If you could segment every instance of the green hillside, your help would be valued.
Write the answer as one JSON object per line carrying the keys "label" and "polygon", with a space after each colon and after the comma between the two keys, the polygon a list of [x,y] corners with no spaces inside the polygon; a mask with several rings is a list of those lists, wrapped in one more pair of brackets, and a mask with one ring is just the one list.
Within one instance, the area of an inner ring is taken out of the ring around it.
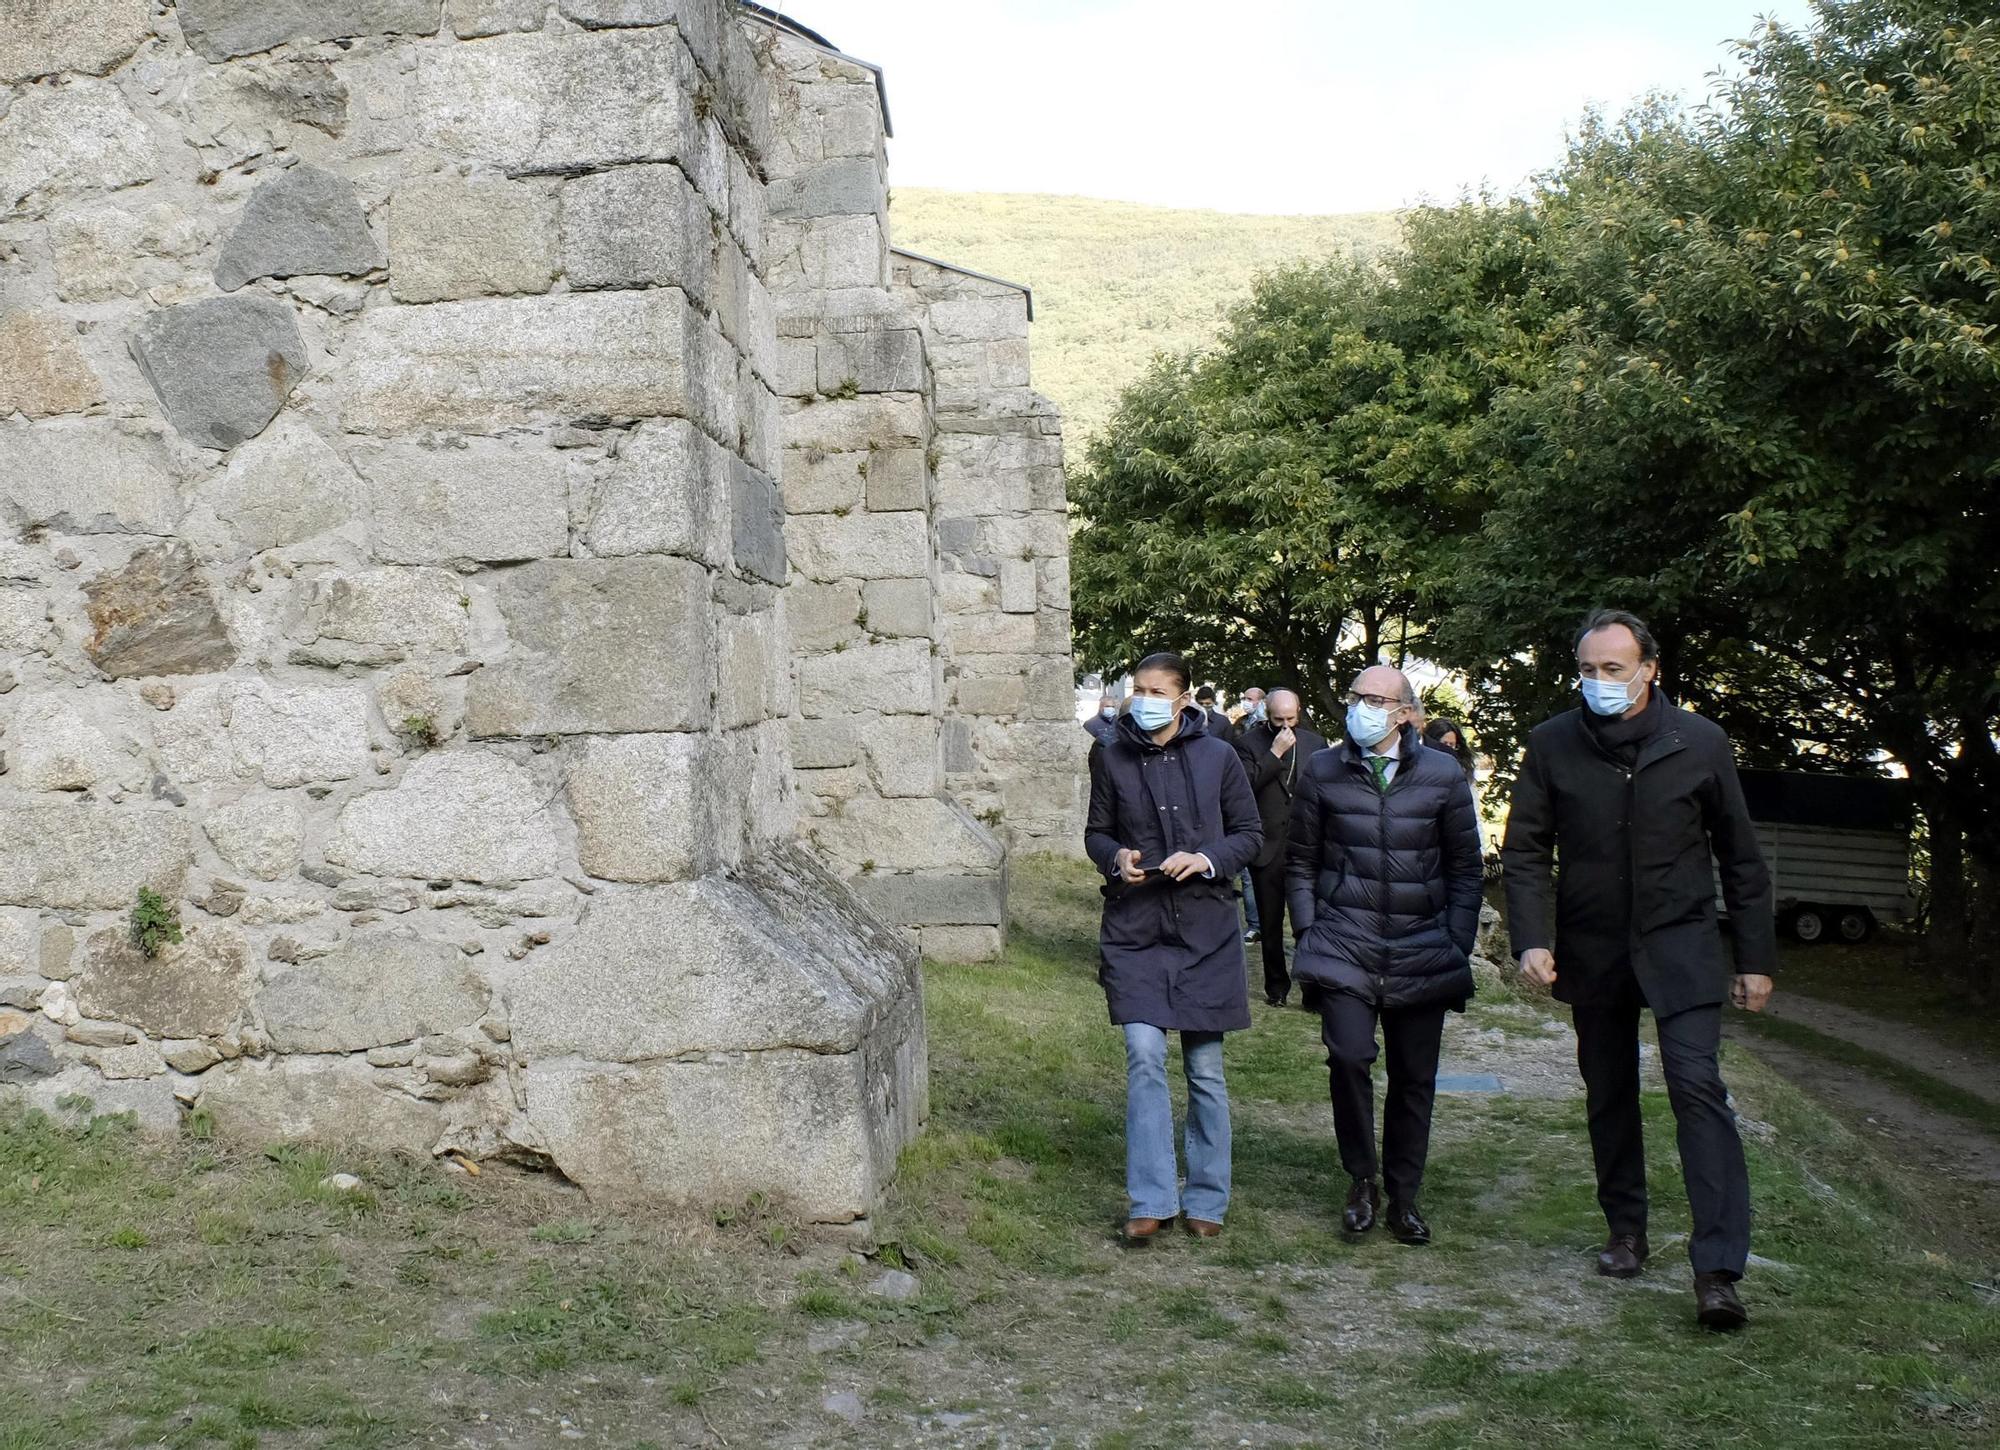
{"label": "green hillside", "polygon": [[897,188],[892,195],[893,244],[1028,284],[1034,291],[1037,315],[1031,343],[1034,383],[1063,408],[1071,454],[1107,417],[1121,388],[1133,380],[1157,352],[1184,350],[1212,338],[1228,306],[1246,293],[1256,273],[1279,264],[1336,252],[1373,253],[1395,242],[1398,223],[1391,213],[1320,216],[1262,216],[1163,208],[1069,196],[979,193]]}

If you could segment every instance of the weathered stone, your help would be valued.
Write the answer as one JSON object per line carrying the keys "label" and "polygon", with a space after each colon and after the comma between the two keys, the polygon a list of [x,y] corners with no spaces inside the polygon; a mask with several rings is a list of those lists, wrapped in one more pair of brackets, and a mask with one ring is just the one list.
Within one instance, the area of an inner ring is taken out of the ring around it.
{"label": "weathered stone", "polygon": [[923,796],[936,794],[941,782],[940,722],[934,714],[882,716],[865,734],[872,777],[880,794],[886,797]]}
{"label": "weathered stone", "polygon": [[15,1085],[12,1091],[26,1106],[41,1111],[66,1128],[74,1130],[86,1127],[94,1118],[130,1113],[141,1131],[155,1135],[171,1135],[178,1131],[181,1116],[170,1086],[164,1077],[111,1081],[82,1064],[68,1064],[55,1074]]}
{"label": "weathered stone", "polygon": [[33,1080],[52,1076],[60,1070],[60,1064],[48,1044],[36,1032],[24,1030],[0,1036],[0,1085],[25,1083]]}
{"label": "weathered stone", "polygon": [[997,925],[941,925],[918,928],[919,949],[928,961],[959,963],[990,961],[999,957],[1004,947],[1004,929]]}
{"label": "weathered stone", "polygon": [[704,329],[678,290],[657,289],[635,296],[609,294],[490,299],[366,310],[338,370],[344,422],[351,431],[401,433],[428,425],[491,432],[554,418],[680,416],[719,423],[723,399],[705,375],[705,349],[725,346]]}
{"label": "weathered stone", "polygon": [[553,172],[679,159],[700,136],[693,112],[693,81],[680,48],[650,35],[600,33],[557,36],[502,36],[477,45],[423,51],[417,63],[417,109],[420,132],[426,144],[446,153],[500,166],[514,173]]}
{"label": "weathered stone", "polygon": [[277,1055],[259,1061],[239,1060],[222,1064],[203,1074],[198,1105],[212,1115],[218,1137],[251,1147],[298,1139],[362,1144],[377,1152],[399,1151],[427,1158],[444,1127],[441,1109],[394,1091],[391,1078],[379,1073],[357,1058]]}
{"label": "weathered stone", "polygon": [[[11,655],[44,648],[48,639],[47,608],[44,593],[25,585],[13,587],[0,582],[0,652]],[[19,681],[11,671],[5,675],[10,690]]]}
{"label": "weathered stone", "polygon": [[372,551],[379,560],[405,564],[442,563],[460,559],[502,562],[568,553],[568,464],[561,454],[537,440],[458,438],[449,446],[420,446],[409,442],[358,446],[353,453],[354,466],[369,485]]}
{"label": "weathered stone", "polygon": [[815,448],[786,448],[782,458],[782,488],[788,513],[847,513],[864,505],[870,455],[865,451],[827,453]]}
{"label": "weathered stone", "polygon": [[[799,177],[773,183],[767,193],[767,207],[772,218],[872,215],[883,208],[885,188],[881,166],[873,156],[836,159],[811,168]],[[879,272],[875,279],[877,286],[882,281]]]}
{"label": "weathered stone", "polygon": [[792,565],[806,577],[823,581],[849,577],[869,579],[926,577],[931,560],[925,514],[913,511],[884,514],[858,513],[846,516],[818,514],[792,516],[786,533]]}
{"label": "weathered stone", "polygon": [[855,877],[850,884],[855,891],[884,920],[915,927],[979,924],[996,925],[1006,920],[1006,877],[1004,873],[980,875],[872,874]]}
{"label": "weathered stone", "polygon": [[928,474],[924,451],[913,448],[877,449],[870,454],[867,477],[867,506],[874,512],[926,509],[929,505]]}
{"label": "weathered stone", "polygon": [[101,206],[93,208],[66,208],[49,223],[57,295],[67,302],[97,302],[136,296],[149,288],[166,285],[185,273],[185,260],[200,252],[209,240],[209,225],[170,204],[160,201],[143,207]]}
{"label": "weathered stone", "polygon": [[89,419],[0,428],[0,520],[23,529],[40,527],[63,533],[170,533],[179,512],[178,488],[160,441],[107,419]]}
{"label": "weathered stone", "polygon": [[540,31],[543,27],[547,9],[546,0],[446,0],[445,17],[454,34],[463,40],[519,31]]}
{"label": "weathered stone", "polygon": [[132,1043],[141,1036],[132,1028],[122,1023],[78,1021],[64,1031],[64,1039],[71,1044],[94,1048],[121,1047]]}
{"label": "weathered stone", "polygon": [[631,882],[681,881],[715,867],[725,824],[718,816],[719,763],[706,735],[650,733],[637,735],[591,736],[572,742],[567,777],[568,801],[577,826],[579,859],[584,870],[594,877]]}
{"label": "weathered stone", "polygon": [[129,349],[177,431],[191,442],[224,451],[262,432],[308,369],[307,355],[290,307],[270,297],[246,295],[185,303],[152,313],[133,338]]}
{"label": "weathered stone", "polygon": [[800,719],[791,720],[789,735],[793,765],[800,770],[840,769],[858,764],[863,756],[859,728],[854,719]]}
{"label": "weathered stone", "polygon": [[439,568],[380,568],[339,575],[324,584],[322,596],[323,618],[319,627],[321,637],[363,644],[383,645],[419,652],[463,652],[469,639],[469,599],[457,574]]}
{"label": "weathered stone", "polygon": [[259,157],[293,150],[303,139],[302,128],[310,128],[329,136],[341,136],[347,128],[349,91],[336,68],[325,60],[290,56],[266,61],[248,61],[229,66],[204,68],[171,107],[188,139],[201,150],[209,171],[235,169]]}
{"label": "weathered stone", "polygon": [[190,691],[153,727],[162,760],[179,779],[190,781],[257,779],[276,789],[353,778],[369,770],[367,698],[359,687],[287,686],[268,680],[245,680],[205,685]]}
{"label": "weathered stone", "polygon": [[281,418],[261,435],[237,448],[224,471],[209,476],[198,488],[187,530],[212,557],[227,557],[292,546],[342,527],[356,515],[357,480],[351,470],[319,435],[297,418]]}
{"label": "weathered stone", "polygon": [[79,81],[63,87],[31,87],[20,94],[0,121],[0,215],[40,213],[52,201],[95,191],[116,190],[151,178],[159,165],[151,133],[109,81]]}
{"label": "weathered stone", "polygon": [[440,0],[181,0],[178,11],[182,32],[189,46],[210,62],[272,49],[287,42],[312,42],[397,33],[432,35],[440,28]]}
{"label": "weathered stone", "polygon": [[788,586],[785,595],[794,646],[802,651],[814,653],[849,646],[862,638],[862,586],[853,580],[823,584],[801,579]]}
{"label": "weathered stone", "polygon": [[23,701],[8,730],[9,777],[22,788],[43,791],[84,791],[101,784],[134,787],[145,775],[129,745],[116,742],[88,718],[77,692],[35,695]]}
{"label": "weathered stone", "polygon": [[[33,919],[17,917],[10,913],[0,912],[0,982],[28,969],[33,938],[29,923]],[[17,1006],[21,1004],[0,998],[0,1006]]]}
{"label": "weathered stone", "polygon": [[236,650],[190,549],[175,542],[143,550],[121,568],[97,577],[85,586],[86,611],[94,632],[84,644],[85,651],[103,673],[115,677],[193,674],[226,668],[236,660]]}
{"label": "weathered stone", "polygon": [[377,688],[376,697],[379,710],[392,729],[406,735],[417,732],[412,722],[426,722],[439,740],[453,734],[459,722],[451,702],[435,680],[419,672],[405,670],[389,677]]}
{"label": "weathered stone", "polygon": [[815,377],[818,391],[832,393],[854,388],[863,393],[920,392],[926,387],[925,360],[921,334],[913,328],[877,328],[858,333],[835,334],[818,344]]}
{"label": "weathered stone", "polygon": [[828,453],[906,448],[927,449],[931,432],[921,394],[869,394],[850,398],[831,398],[794,409],[784,418],[787,447],[816,447]]}
{"label": "weathered stone", "polygon": [[153,959],[143,955],[122,926],[94,932],[85,943],[85,967],[77,983],[77,1005],[87,1015],[128,1023],[159,1037],[191,1038],[220,1035],[238,1024],[246,1009],[252,974],[245,939],[233,925],[212,924],[188,929],[182,943],[165,945]]}
{"label": "weathered stone", "polygon": [[726,617],[717,626],[720,725],[729,731],[791,713],[789,692],[790,668],[785,636],[778,617],[769,611]]}
{"label": "weathered stone", "polygon": [[14,804],[6,811],[6,849],[0,851],[0,904],[65,909],[127,909],[134,903],[139,886],[148,886],[169,897],[177,896],[191,853],[187,827],[176,812],[80,804]]}
{"label": "weathered stone", "polygon": [[199,1074],[223,1060],[223,1053],[215,1046],[204,1040],[163,1044],[163,1059],[169,1068],[183,1074]]}
{"label": "weathered stone", "polygon": [[606,557],[639,554],[670,554],[719,564],[714,538],[714,520],[730,460],[721,448],[685,419],[661,419],[644,422],[620,446],[616,458],[599,481],[582,537],[593,554]]}
{"label": "weathered stone", "polygon": [[0,417],[17,412],[31,419],[80,411],[104,400],[103,386],[82,355],[73,324],[53,313],[24,311],[0,315]]}
{"label": "weathered stone", "polygon": [[893,638],[931,638],[935,627],[929,581],[924,579],[868,580],[862,589],[867,629],[871,633]]}
{"label": "weathered stone", "polygon": [[85,1054],[86,1060],[95,1065],[107,1080],[152,1078],[164,1072],[167,1067],[158,1049],[149,1042],[142,1041],[125,1046],[101,1049]]}
{"label": "weathered stone", "polygon": [[149,31],[150,0],[9,0],[4,27],[0,25],[0,84],[65,72],[101,75],[133,53]]}
{"label": "weathered stone", "polygon": [[508,654],[473,677],[468,687],[467,722],[474,736],[496,736],[703,729],[710,720],[713,658],[708,578],[701,566],[682,559],[646,557],[595,561],[538,561],[504,572],[493,585],[512,640]]}
{"label": "weathered stone", "polygon": [[383,264],[355,186],[346,178],[310,164],[298,164],[259,184],[245,205],[241,217],[225,241],[214,273],[218,287],[230,292],[257,278],[320,275],[361,276]]}
{"label": "weathered stone", "polygon": [[76,974],[72,960],[75,946],[75,935],[68,926],[54,926],[43,930],[38,947],[37,969],[42,976],[53,981],[66,981]]}
{"label": "weathered stone", "polygon": [[258,1010],[276,1048],[294,1052],[353,1052],[455,1031],[476,1023],[485,1013],[489,994],[455,946],[400,932],[375,932],[356,935],[335,951],[275,974],[257,998]]}
{"label": "weathered stone", "polygon": [[1036,564],[1033,560],[1012,559],[1000,561],[1000,607],[1003,612],[1013,614],[1033,614],[1037,606]]}
{"label": "weathered stone", "polygon": [[342,810],[324,852],[326,861],[370,874],[444,880],[513,881],[560,875],[568,864],[543,794],[527,770],[500,756],[481,751],[453,750],[430,753],[412,763],[397,786],[354,798]]}
{"label": "weathered stone", "polygon": [[800,661],[799,675],[801,713],[809,717],[840,715],[864,709],[890,713],[929,714],[933,708],[934,670],[929,646],[921,640],[860,645]]}
{"label": "weathered stone", "polygon": [[400,302],[430,302],[490,295],[548,292],[556,267],[556,204],[546,187],[489,177],[440,176],[415,180],[397,190],[389,215],[390,290]]}
{"label": "weathered stone", "polygon": [[889,256],[887,234],[880,214],[822,216],[805,220],[772,218],[771,230],[778,243],[770,252],[772,284],[818,290],[881,288]]}
{"label": "weathered stone", "polygon": [[734,561],[738,569],[773,583],[783,583],[786,572],[783,499],[774,481],[740,460],[731,459],[732,540]]}
{"label": "weathered stone", "polygon": [[861,797],[847,803],[840,812],[813,821],[810,834],[830,863],[852,875],[861,874],[870,863],[879,871],[918,870],[942,874],[995,872],[1004,862],[1004,846],[956,802],[938,797],[881,799]]}
{"label": "weathered stone", "polygon": [[204,830],[222,858],[233,867],[258,880],[275,881],[291,874],[298,862],[304,827],[303,815],[293,800],[253,796],[212,810],[203,821]]}
{"label": "weathered stone", "polygon": [[676,165],[623,167],[567,182],[562,192],[562,256],[564,273],[573,288],[676,286],[706,301],[714,220],[708,208]]}

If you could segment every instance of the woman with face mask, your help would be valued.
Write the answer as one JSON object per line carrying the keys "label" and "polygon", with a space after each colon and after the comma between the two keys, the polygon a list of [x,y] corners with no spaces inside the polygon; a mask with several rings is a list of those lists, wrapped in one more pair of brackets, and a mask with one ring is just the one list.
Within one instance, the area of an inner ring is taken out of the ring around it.
{"label": "woman with face mask", "polygon": [[[1257,852],[1263,836],[1259,810],[1234,747],[1211,733],[1206,716],[1190,699],[1188,665],[1176,652],[1149,655],[1135,670],[1130,703],[1112,738],[1093,754],[1085,849],[1105,879],[1099,973],[1113,1022],[1124,1030],[1127,1053],[1127,1244],[1144,1244],[1179,1215],[1198,1238],[1220,1233],[1230,1195],[1230,1121],[1222,1061],[1222,1035],[1251,1025],[1243,951],[1229,883]],[[1167,1035],[1178,1031],[1188,1088],[1185,1194],[1181,1191],[1167,1078]]]}

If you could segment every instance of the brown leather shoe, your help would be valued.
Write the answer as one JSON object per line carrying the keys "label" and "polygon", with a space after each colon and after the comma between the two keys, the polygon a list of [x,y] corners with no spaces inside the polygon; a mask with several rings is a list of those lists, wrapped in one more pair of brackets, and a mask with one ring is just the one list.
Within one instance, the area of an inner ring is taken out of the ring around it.
{"label": "brown leather shoe", "polygon": [[1597,1271],[1600,1275],[1620,1279],[1628,1279],[1639,1275],[1650,1252],[1649,1243],[1645,1235],[1619,1234],[1611,1236],[1597,1258]]}
{"label": "brown leather shoe", "polygon": [[1352,1183],[1343,1213],[1342,1226],[1347,1233],[1359,1235],[1368,1232],[1375,1225],[1378,1203],[1378,1190],[1373,1178],[1355,1178]]}
{"label": "brown leather shoe", "polygon": [[1136,1217],[1126,1220],[1121,1231],[1121,1238],[1127,1246],[1140,1246],[1151,1242],[1158,1234],[1162,1227],[1162,1221],[1156,1218]]}
{"label": "brown leather shoe", "polygon": [[1748,1314],[1737,1293],[1733,1277],[1725,1271],[1697,1273],[1694,1282],[1698,1321],[1707,1328],[1724,1331],[1738,1329],[1747,1323]]}
{"label": "brown leather shoe", "polygon": [[1220,1222],[1184,1216],[1183,1225],[1188,1233],[1198,1238],[1211,1239],[1218,1236],[1222,1231],[1223,1226]]}

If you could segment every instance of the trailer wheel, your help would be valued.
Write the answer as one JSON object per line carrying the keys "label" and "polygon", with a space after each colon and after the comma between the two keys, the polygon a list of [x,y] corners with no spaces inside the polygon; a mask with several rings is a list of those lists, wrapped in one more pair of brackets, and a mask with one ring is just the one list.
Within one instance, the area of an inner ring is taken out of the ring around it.
{"label": "trailer wheel", "polygon": [[1828,925],[1824,911],[1816,906],[1802,905],[1793,908],[1787,913],[1786,926],[1790,934],[1799,942],[1810,945],[1822,942],[1826,938]]}
{"label": "trailer wheel", "polygon": [[1873,934],[1875,923],[1871,912],[1864,908],[1847,908],[1840,911],[1835,922],[1835,930],[1841,941],[1851,944],[1857,944],[1868,940]]}

